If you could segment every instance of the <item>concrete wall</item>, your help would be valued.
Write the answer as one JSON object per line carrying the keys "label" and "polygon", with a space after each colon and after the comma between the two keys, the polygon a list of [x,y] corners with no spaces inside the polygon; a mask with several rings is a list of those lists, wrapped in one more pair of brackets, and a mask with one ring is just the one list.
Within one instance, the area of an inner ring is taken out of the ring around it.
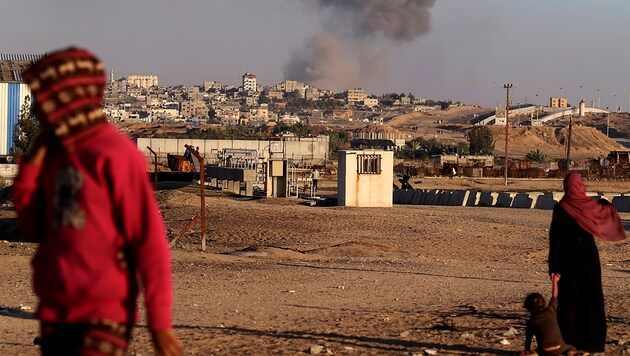
{"label": "concrete wall", "polygon": [[142,152],[148,162],[153,163],[153,156],[147,148],[148,145],[157,153],[159,162],[166,165],[166,154],[184,154],[186,144],[198,147],[200,152],[206,159],[207,163],[213,163],[217,156],[218,152],[225,148],[254,149],[258,151],[259,155],[266,158],[281,159],[287,159],[295,161],[302,161],[306,164],[323,164],[328,155],[329,145],[329,136],[317,136],[319,137],[295,138],[286,138],[282,141],[264,140],[214,140],[192,139],[148,138],[140,138],[136,139],[137,148]]}
{"label": "concrete wall", "polygon": [[[461,190],[448,191],[446,190],[424,190],[420,189],[410,190],[399,190],[393,191],[393,204],[428,205],[473,206],[521,208],[522,209],[536,209],[549,210],[553,209],[554,205],[559,202],[563,195],[563,192],[553,192],[549,193],[535,192],[520,193],[502,192],[484,192]],[[604,198],[611,202],[619,212],[630,212],[630,195],[614,193],[605,193],[602,195],[592,192],[588,192],[587,194],[597,200]]]}
{"label": "concrete wall", "polygon": [[[393,151],[367,150],[338,151],[339,164],[338,177],[338,205],[343,206],[370,207],[391,207],[393,203]],[[381,159],[381,170],[380,174],[362,174],[358,173],[358,155],[380,155]],[[413,200],[413,196],[409,196],[409,201]]]}

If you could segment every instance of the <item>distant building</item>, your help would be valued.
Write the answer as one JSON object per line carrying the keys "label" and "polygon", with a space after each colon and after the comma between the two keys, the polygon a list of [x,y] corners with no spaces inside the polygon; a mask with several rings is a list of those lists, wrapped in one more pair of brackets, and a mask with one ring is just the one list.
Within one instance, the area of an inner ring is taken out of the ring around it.
{"label": "distant building", "polygon": [[360,88],[356,88],[352,89],[347,90],[347,101],[348,105],[356,105],[359,103],[363,102],[364,100],[367,96],[364,90]]}
{"label": "distant building", "polygon": [[550,107],[553,108],[564,108],[568,107],[568,102],[567,98],[550,97]]}
{"label": "distant building", "polygon": [[363,106],[369,107],[371,107],[369,108],[378,106],[378,99],[376,98],[370,98],[366,97],[363,101]]}
{"label": "distant building", "polygon": [[127,77],[127,81],[128,85],[133,86],[140,88],[148,88],[154,86],[158,86],[158,77],[154,75],[131,75]]}
{"label": "distant building", "polygon": [[293,92],[297,90],[298,91],[303,92],[305,89],[304,83],[298,81],[292,80],[286,80],[281,83],[277,85],[276,84],[276,89],[285,92]]}
{"label": "distant building", "polygon": [[279,118],[279,122],[281,122],[290,125],[298,124],[300,122],[300,118],[298,116],[294,116],[287,114],[285,114],[285,115]]}
{"label": "distant building", "polygon": [[319,89],[318,89],[314,87],[309,87],[305,89],[304,98],[308,100],[315,100],[319,98],[320,94]]}
{"label": "distant building", "polygon": [[180,104],[180,110],[179,115],[187,119],[208,119],[208,109],[206,105],[203,101],[197,100],[190,100],[188,101],[182,101]]}
{"label": "distant building", "polygon": [[214,81],[204,81],[202,84],[204,91],[215,90],[221,90],[221,89],[223,86],[220,82]]}
{"label": "distant building", "polygon": [[257,91],[257,79],[255,75],[248,72],[242,76],[242,87],[244,92],[249,93],[253,93]]}
{"label": "distant building", "polygon": [[23,82],[21,74],[23,70],[29,67],[35,62],[43,57],[43,55],[17,54],[0,54],[0,155],[8,155],[13,144],[13,129],[19,118],[21,106],[25,103],[27,97],[31,96],[30,90],[27,85]]}
{"label": "distant building", "polygon": [[252,117],[256,119],[261,119],[266,122],[269,118],[269,113],[268,104],[261,104],[260,106],[255,108],[251,108],[249,112]]}
{"label": "distant building", "polygon": [[269,99],[273,99],[282,100],[284,96],[283,92],[279,91],[269,91],[267,92],[267,96]]}

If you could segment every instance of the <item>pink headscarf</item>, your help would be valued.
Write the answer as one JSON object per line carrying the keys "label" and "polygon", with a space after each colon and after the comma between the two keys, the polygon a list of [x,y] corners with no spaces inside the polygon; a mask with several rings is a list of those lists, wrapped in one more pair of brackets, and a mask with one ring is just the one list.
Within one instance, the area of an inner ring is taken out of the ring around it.
{"label": "pink headscarf", "polygon": [[565,193],[559,204],[567,213],[577,221],[580,226],[593,235],[602,240],[609,241],[620,241],[626,238],[625,232],[619,215],[615,207],[609,204],[600,204],[591,197],[586,195],[586,188],[583,182],[581,174],[575,173],[570,173],[565,177],[564,184]]}

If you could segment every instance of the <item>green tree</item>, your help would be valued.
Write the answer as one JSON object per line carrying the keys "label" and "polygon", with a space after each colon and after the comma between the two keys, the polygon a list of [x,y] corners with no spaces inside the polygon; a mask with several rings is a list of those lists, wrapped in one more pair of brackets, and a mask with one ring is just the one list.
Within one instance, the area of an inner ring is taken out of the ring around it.
{"label": "green tree", "polygon": [[551,157],[538,149],[534,150],[536,151],[531,151],[526,154],[526,159],[533,162],[546,163],[551,161]]}
{"label": "green tree", "polygon": [[19,118],[13,129],[13,133],[12,137],[13,141],[13,145],[10,150],[10,154],[17,158],[22,156],[30,151],[36,139],[40,135],[41,129],[38,121],[31,112],[31,101],[28,95],[21,106],[20,111]]}
{"label": "green tree", "polygon": [[336,157],[337,151],[347,149],[350,147],[350,136],[347,131],[341,130],[333,130],[324,133],[329,136],[329,153],[331,157]]}
{"label": "green tree", "polygon": [[481,126],[479,127],[475,127],[470,131],[469,136],[469,145],[470,153],[476,155],[489,155],[493,154],[494,148],[494,140],[492,132],[487,126]]}
{"label": "green tree", "polygon": [[469,144],[468,144],[464,142],[459,142],[457,145],[457,150],[458,154],[462,155],[466,155],[469,154]]}

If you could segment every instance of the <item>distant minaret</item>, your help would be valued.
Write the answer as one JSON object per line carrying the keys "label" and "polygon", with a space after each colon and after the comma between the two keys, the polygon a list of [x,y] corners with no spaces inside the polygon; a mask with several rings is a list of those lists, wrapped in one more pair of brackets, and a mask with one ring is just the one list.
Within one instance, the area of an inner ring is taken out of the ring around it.
{"label": "distant minaret", "polygon": [[113,67],[110,71],[110,83],[113,83],[114,81],[114,72]]}

